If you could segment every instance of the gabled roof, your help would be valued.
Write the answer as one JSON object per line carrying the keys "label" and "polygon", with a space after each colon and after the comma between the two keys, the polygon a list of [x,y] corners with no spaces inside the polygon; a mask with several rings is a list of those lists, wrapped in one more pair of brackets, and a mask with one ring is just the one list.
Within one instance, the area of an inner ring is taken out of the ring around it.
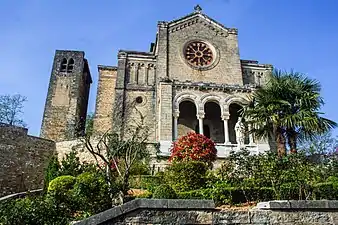
{"label": "gabled roof", "polygon": [[[214,26],[214,27],[225,31],[230,33],[234,33],[237,34],[237,29],[235,28],[228,28],[223,25],[205,14],[201,12],[201,8],[197,5],[195,8],[195,11],[187,15],[177,19],[167,22],[169,28],[179,24],[183,23],[194,18],[200,18],[204,20],[209,24]],[[164,22],[160,22],[158,23],[162,23]]]}

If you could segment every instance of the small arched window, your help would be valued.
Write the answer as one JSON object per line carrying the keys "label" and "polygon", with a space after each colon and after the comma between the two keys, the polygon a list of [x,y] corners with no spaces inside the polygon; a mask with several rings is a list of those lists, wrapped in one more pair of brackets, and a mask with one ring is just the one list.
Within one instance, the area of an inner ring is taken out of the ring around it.
{"label": "small arched window", "polygon": [[71,57],[68,62],[67,68],[67,72],[72,72],[74,68],[74,61]]}
{"label": "small arched window", "polygon": [[60,71],[62,72],[66,72],[67,66],[67,59],[65,58],[63,58],[61,64]]}

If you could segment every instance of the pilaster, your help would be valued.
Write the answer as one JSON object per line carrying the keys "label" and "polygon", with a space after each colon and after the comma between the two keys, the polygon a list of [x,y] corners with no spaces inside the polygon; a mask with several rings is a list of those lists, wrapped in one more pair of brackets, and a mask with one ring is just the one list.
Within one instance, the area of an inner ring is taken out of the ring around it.
{"label": "pilaster", "polygon": [[159,82],[159,112],[159,121],[158,119],[159,127],[159,140],[162,141],[168,141],[173,139],[173,118],[172,111],[173,107],[172,102],[172,83],[170,82]]}

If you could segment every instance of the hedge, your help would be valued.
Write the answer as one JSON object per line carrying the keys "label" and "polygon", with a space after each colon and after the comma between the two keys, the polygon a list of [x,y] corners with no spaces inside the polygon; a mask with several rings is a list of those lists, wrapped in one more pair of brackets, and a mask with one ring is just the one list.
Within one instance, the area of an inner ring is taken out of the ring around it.
{"label": "hedge", "polygon": [[327,182],[323,183],[319,183],[313,186],[313,198],[319,200],[323,199],[332,200],[338,200],[338,182]]}
{"label": "hedge", "polygon": [[186,192],[182,192],[178,193],[178,198],[183,199],[213,199],[216,205],[227,204],[235,204],[244,203],[250,201],[262,201],[273,200],[274,192],[272,188],[248,188],[226,187],[221,188],[212,188],[195,190]]}
{"label": "hedge", "polygon": [[177,195],[173,188],[167,184],[163,184],[159,186],[158,186],[155,190],[152,196],[155,199],[176,199],[177,197]]}

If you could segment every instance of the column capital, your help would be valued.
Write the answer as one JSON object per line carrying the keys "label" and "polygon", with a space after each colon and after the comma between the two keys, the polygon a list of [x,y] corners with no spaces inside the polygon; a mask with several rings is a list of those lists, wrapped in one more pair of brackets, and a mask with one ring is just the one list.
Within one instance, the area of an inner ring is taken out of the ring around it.
{"label": "column capital", "polygon": [[224,112],[221,116],[222,120],[229,120],[230,116],[230,113],[228,112]]}
{"label": "column capital", "polygon": [[197,119],[203,119],[205,117],[205,113],[203,112],[204,113],[199,113],[195,116],[197,116]]}
{"label": "column capital", "polygon": [[174,110],[173,115],[174,118],[178,118],[180,113],[180,111],[178,110]]}

